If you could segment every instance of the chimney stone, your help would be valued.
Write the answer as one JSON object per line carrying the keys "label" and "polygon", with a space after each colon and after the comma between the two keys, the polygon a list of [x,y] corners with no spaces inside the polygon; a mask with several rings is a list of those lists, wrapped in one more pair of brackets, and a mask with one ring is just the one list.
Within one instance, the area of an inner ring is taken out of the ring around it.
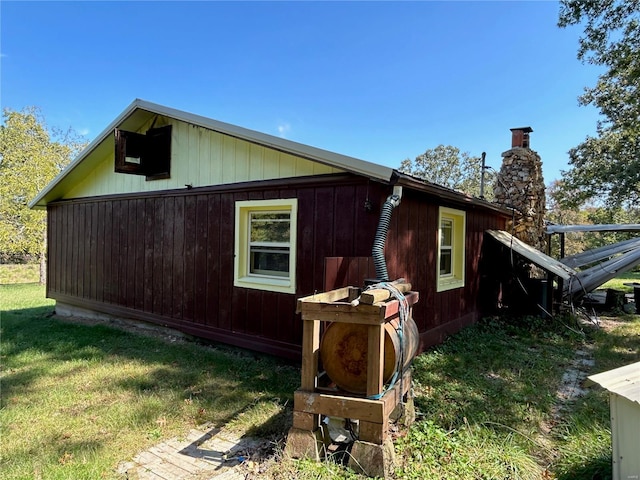
{"label": "chimney stone", "polygon": [[512,148],[502,154],[503,160],[501,169],[498,173],[494,187],[495,202],[499,204],[516,208],[513,220],[508,221],[507,229],[514,233],[516,237],[540,251],[545,251],[546,239],[544,232],[544,219],[546,211],[545,188],[542,172],[542,164],[540,156],[529,147],[529,134],[533,131],[530,126],[520,128],[512,128]]}

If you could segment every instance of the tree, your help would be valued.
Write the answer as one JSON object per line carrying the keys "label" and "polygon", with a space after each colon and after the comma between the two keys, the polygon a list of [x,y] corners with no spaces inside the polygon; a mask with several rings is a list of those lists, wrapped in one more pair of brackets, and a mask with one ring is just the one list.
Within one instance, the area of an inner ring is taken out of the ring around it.
{"label": "tree", "polygon": [[[2,261],[25,261],[38,258],[43,266],[45,256],[46,212],[28,209],[28,204],[61,170],[80,149],[83,145],[73,131],[49,133],[40,111],[32,106],[20,111],[3,109],[3,125],[0,125],[0,240]],[[44,271],[41,267],[41,281],[44,281]]]}
{"label": "tree", "polygon": [[[640,209],[636,208],[611,208],[594,207],[586,209],[588,223],[599,224],[615,224],[640,223]],[[605,245],[612,244],[637,237],[636,232],[590,232],[585,235],[586,249],[596,248]]]}
{"label": "tree", "polygon": [[558,26],[563,27],[585,23],[584,33],[580,40],[578,58],[583,62],[607,68],[594,87],[585,88],[585,92],[579,99],[580,105],[592,104],[598,108],[603,118],[597,125],[597,136],[586,138],[584,142],[569,151],[571,170],[564,172],[563,203],[577,207],[591,198],[602,198],[609,207],[632,206],[640,200],[640,2],[636,0],[562,0]]}
{"label": "tree", "polygon": [[[480,157],[471,157],[468,152],[461,152],[457,147],[440,145],[435,148],[427,150],[413,160],[407,159],[401,162],[399,169],[402,172],[454,190],[457,190],[476,197],[480,197],[480,187],[482,166]],[[492,198],[493,173],[485,172],[485,184],[484,196],[488,199]]]}
{"label": "tree", "polygon": [[[547,211],[544,219],[555,224],[566,225],[589,224],[588,214],[584,209],[570,208],[565,207],[559,199],[561,197],[563,186],[561,181],[555,180],[546,188]],[[564,252],[565,256],[580,253],[588,249],[584,232],[571,232],[565,234],[565,245]],[[556,257],[560,256],[559,235],[553,235],[551,241],[551,246],[552,256]]]}
{"label": "tree", "polygon": [[[564,225],[578,225],[640,223],[640,207],[622,208],[604,207],[591,204],[579,208],[567,208],[559,199],[564,195],[562,181],[555,180],[546,189],[547,211],[546,219],[552,223]],[[636,232],[566,232],[565,237],[565,256],[571,255],[637,237]],[[553,254],[559,253],[556,249]]]}

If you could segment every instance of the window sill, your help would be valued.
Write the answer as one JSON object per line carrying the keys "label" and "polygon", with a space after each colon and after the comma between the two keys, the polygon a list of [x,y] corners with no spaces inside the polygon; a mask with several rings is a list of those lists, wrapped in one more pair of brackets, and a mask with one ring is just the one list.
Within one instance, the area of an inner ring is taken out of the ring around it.
{"label": "window sill", "polygon": [[271,278],[263,278],[251,276],[246,276],[234,279],[234,286],[237,287],[261,290],[282,293],[295,293],[295,288],[290,279],[282,280]]}
{"label": "window sill", "polygon": [[438,279],[437,292],[441,292],[450,290],[464,287],[464,280],[452,278],[448,279]]}

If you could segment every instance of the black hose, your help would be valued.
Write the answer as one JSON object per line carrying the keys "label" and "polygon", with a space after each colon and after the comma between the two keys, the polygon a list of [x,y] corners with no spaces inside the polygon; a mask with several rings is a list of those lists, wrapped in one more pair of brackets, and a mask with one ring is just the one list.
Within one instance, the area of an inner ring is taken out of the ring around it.
{"label": "black hose", "polygon": [[382,206],[379,222],[373,243],[372,254],[376,275],[377,281],[389,281],[388,274],[384,253],[384,249],[393,209],[400,204],[400,196],[396,195],[390,195],[386,200]]}

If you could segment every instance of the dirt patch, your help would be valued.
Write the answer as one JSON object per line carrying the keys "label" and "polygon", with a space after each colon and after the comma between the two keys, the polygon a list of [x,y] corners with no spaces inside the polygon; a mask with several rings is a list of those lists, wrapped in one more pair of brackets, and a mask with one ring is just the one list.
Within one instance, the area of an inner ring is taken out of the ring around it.
{"label": "dirt patch", "polygon": [[582,388],[583,384],[595,362],[593,355],[592,347],[586,345],[581,349],[577,350],[573,359],[564,373],[559,387],[556,393],[556,397],[558,400],[558,409],[560,410],[566,406],[566,404],[584,395],[587,391]]}
{"label": "dirt patch", "polygon": [[605,331],[609,332],[618,327],[623,325],[625,322],[618,317],[604,316],[599,317],[599,326]]}

